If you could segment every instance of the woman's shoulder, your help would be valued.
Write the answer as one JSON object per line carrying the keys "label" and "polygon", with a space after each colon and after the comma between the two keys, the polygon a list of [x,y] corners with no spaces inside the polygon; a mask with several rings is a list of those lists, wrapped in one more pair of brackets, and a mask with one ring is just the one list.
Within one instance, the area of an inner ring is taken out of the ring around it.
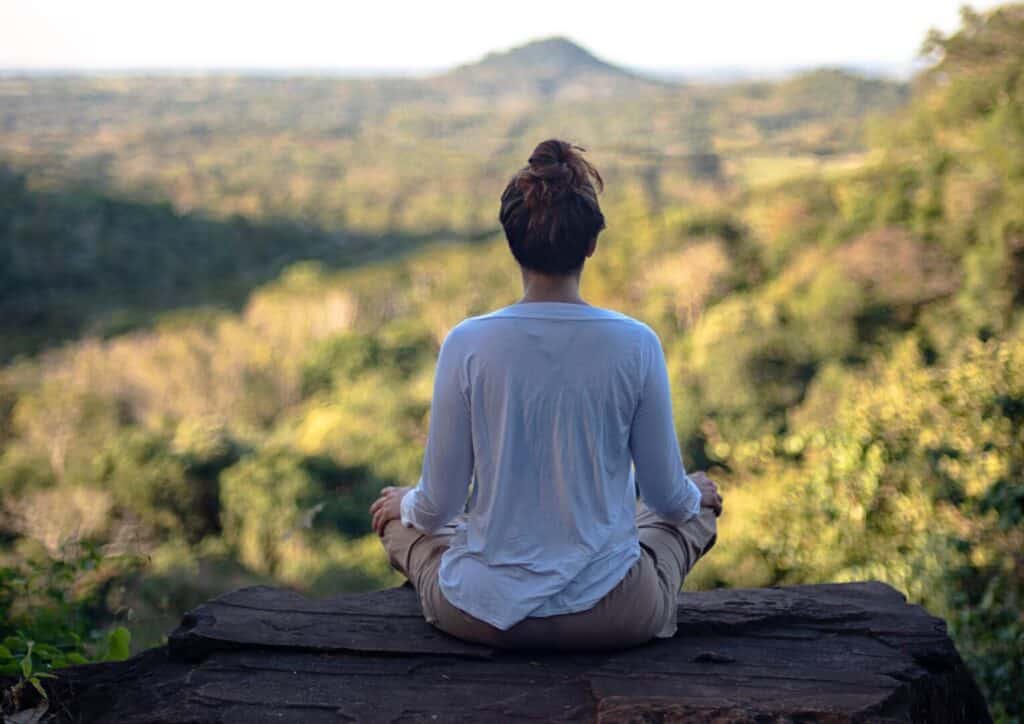
{"label": "woman's shoulder", "polygon": [[614,309],[587,304],[555,302],[532,302],[511,304],[488,312],[467,317],[457,324],[455,328],[472,327],[487,322],[501,320],[532,320],[601,321],[616,321],[645,328],[651,331],[646,323],[623,312]]}
{"label": "woman's shoulder", "polygon": [[589,305],[532,303],[510,305],[492,311],[464,318],[450,329],[445,338],[445,344],[452,345],[463,343],[472,345],[476,340],[496,334],[500,335],[508,331],[508,325],[533,327],[531,333],[548,328],[557,329],[546,324],[542,327],[535,327],[534,322],[549,320],[586,323],[603,322],[600,326],[603,334],[623,340],[631,339],[647,345],[658,345],[660,341],[656,331],[644,321],[617,310]]}

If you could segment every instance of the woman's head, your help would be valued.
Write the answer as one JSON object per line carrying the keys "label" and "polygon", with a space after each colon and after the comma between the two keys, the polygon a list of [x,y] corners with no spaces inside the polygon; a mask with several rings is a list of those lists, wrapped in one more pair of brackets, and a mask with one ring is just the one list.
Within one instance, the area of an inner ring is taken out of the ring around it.
{"label": "woman's head", "polygon": [[606,224],[597,200],[597,193],[603,189],[603,180],[598,172],[580,153],[586,149],[557,139],[549,139],[539,144],[528,159],[528,164],[515,174],[502,194],[499,217],[512,253],[523,268],[551,275],[579,273],[592,243]]}

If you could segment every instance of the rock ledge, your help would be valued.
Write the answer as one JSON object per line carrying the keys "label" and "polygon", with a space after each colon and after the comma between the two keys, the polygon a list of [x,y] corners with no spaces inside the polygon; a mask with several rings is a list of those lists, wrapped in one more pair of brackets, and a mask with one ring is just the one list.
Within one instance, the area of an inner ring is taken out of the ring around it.
{"label": "rock ledge", "polygon": [[948,636],[943,621],[908,603],[898,591],[878,582],[680,593],[678,636],[627,650],[580,654],[505,652],[457,641],[424,622],[415,594],[409,586],[313,601],[286,590],[263,587],[244,588],[206,603],[188,613],[165,647],[149,650],[123,662],[72,667],[48,687],[64,721],[180,724],[202,722],[593,722],[990,722],[984,700]]}

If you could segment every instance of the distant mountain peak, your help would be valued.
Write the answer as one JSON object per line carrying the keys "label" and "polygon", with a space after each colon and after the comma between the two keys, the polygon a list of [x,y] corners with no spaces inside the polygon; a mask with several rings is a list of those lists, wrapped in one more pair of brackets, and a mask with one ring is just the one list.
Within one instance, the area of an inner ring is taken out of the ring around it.
{"label": "distant mountain peak", "polygon": [[534,40],[511,48],[505,51],[495,51],[487,54],[482,60],[462,68],[488,65],[557,66],[564,70],[582,67],[624,72],[614,66],[599,59],[583,47],[565,36],[552,36]]}
{"label": "distant mountain peak", "polygon": [[449,85],[456,85],[473,92],[496,96],[532,92],[543,96],[568,95],[578,97],[616,93],[633,88],[647,88],[659,84],[655,81],[600,59],[583,47],[566,36],[554,35],[533,40],[503,51],[492,51],[477,61],[459,66],[440,77]]}

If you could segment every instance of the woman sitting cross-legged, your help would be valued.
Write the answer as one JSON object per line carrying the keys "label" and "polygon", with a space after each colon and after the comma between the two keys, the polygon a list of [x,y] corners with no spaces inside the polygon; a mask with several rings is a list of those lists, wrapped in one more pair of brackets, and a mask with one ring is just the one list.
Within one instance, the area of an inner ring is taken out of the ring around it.
{"label": "woman sitting cross-legged", "polygon": [[506,307],[462,320],[445,337],[438,356],[422,476],[415,487],[386,487],[369,511],[392,566],[406,575],[418,594],[426,621],[455,637],[496,647],[577,650],[629,647],[676,633],[676,593],[692,566],[714,545],[722,501],[714,483],[703,473],[686,475],[674,426],[669,381],[661,340],[649,325],[619,312],[587,304],[580,296],[579,283],[585,259],[593,255],[605,221],[596,197],[604,182],[577,146],[553,138],[540,144],[501,195],[500,220],[523,279],[524,297]]}

